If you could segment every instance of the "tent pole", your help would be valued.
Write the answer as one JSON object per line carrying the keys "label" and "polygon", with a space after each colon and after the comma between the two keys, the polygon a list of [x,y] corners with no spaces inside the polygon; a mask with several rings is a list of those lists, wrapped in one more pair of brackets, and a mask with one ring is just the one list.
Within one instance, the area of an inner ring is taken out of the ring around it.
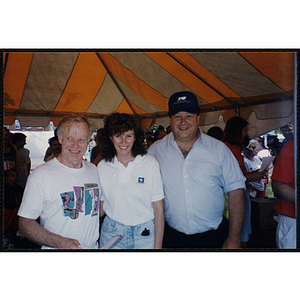
{"label": "tent pole", "polygon": [[155,116],[152,120],[152,121],[148,129],[151,129],[151,127],[156,120],[156,118]]}
{"label": "tent pole", "polygon": [[135,115],[137,115],[137,114],[131,105],[125,94],[118,84],[114,77],[105,64],[99,54],[100,53],[96,53],[97,56],[104,67],[117,88],[129,106],[131,110],[132,110]]}
{"label": "tent pole", "polygon": [[237,107],[235,108],[236,112],[236,116],[239,117],[240,116],[240,112],[239,107]]}

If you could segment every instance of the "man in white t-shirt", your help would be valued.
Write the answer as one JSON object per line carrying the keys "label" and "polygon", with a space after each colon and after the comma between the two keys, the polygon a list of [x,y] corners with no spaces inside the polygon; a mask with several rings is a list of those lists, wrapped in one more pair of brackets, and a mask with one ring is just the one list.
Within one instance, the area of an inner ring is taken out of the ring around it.
{"label": "man in white t-shirt", "polygon": [[[71,116],[63,119],[58,126],[57,130],[59,140],[62,146],[61,154],[57,157],[35,169],[31,174],[28,179],[22,202],[18,214],[20,231],[28,238],[36,243],[43,245],[42,249],[48,248],[67,249],[98,248],[99,228],[99,205],[100,193],[99,184],[96,166],[88,162],[83,160],[89,141],[91,130],[90,125],[84,117],[75,117]],[[35,221],[39,216],[40,224]]]}

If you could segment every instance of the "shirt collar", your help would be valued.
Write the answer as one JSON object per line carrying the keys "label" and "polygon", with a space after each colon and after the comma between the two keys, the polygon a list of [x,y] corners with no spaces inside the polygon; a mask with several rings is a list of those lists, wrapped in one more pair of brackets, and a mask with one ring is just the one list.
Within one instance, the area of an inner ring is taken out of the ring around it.
{"label": "shirt collar", "polygon": [[[203,139],[204,136],[199,126],[198,128],[199,137],[198,139],[195,143],[195,144],[197,143],[201,143],[201,142],[205,145],[206,145],[205,140],[206,139]],[[171,132],[170,134],[169,132],[168,138],[169,136],[167,143],[167,145],[168,147],[175,143],[176,143],[173,132]]]}

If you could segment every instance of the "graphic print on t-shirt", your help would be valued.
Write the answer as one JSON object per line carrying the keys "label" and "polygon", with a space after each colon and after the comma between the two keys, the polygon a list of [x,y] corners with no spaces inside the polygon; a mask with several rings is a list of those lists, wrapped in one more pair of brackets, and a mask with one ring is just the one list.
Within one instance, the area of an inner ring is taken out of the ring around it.
{"label": "graphic print on t-shirt", "polygon": [[70,216],[71,212],[74,207],[74,192],[65,192],[60,195],[62,199],[64,211],[64,215],[66,216]]}
{"label": "graphic print on t-shirt", "polygon": [[60,194],[62,200],[64,216],[69,217],[73,219],[77,219],[80,213],[84,213],[85,216],[90,214],[93,216],[98,214],[99,208],[99,188],[97,184],[85,184],[84,187],[74,186],[72,191],[65,192]]}
{"label": "graphic print on t-shirt", "polygon": [[74,189],[76,197],[76,210],[79,212],[83,212],[83,192],[84,188],[82,187],[75,186]]}
{"label": "graphic print on t-shirt", "polygon": [[93,215],[97,215],[97,214],[99,210],[99,189],[97,184],[85,184],[85,215],[89,214],[91,213],[93,217]]}

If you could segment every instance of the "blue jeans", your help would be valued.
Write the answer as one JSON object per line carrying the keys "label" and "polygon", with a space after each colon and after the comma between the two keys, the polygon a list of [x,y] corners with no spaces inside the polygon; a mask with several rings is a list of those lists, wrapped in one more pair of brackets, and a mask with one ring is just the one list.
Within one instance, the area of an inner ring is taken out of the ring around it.
{"label": "blue jeans", "polygon": [[154,231],[154,219],[139,225],[133,226],[127,226],[113,220],[107,216],[106,216],[103,222],[101,230],[100,241],[100,248],[111,238],[117,235],[121,235],[122,237],[116,244],[111,247],[111,249],[154,249],[154,240],[155,236]]}

